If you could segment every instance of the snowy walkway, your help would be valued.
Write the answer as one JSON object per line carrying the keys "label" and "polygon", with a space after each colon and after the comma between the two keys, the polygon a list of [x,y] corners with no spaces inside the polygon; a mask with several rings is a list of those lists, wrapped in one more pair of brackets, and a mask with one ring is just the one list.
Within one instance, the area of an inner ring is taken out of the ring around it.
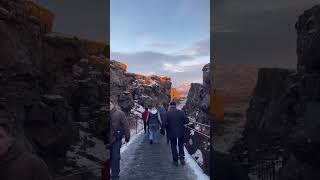
{"label": "snowy walkway", "polygon": [[150,145],[149,143],[148,136],[142,132],[137,135],[127,146],[125,144],[121,151],[121,165],[120,180],[160,180],[205,180],[210,178],[202,174],[201,170],[196,164],[190,156],[191,155],[186,154],[186,160],[187,164],[181,167],[180,162],[178,167],[172,165],[172,159],[170,145],[166,144],[165,137],[161,135],[159,143]]}

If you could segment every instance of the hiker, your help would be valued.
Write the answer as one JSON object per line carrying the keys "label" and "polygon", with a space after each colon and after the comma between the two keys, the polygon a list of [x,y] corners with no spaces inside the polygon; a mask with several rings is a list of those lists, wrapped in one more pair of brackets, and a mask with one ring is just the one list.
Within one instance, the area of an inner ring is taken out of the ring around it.
{"label": "hiker", "polygon": [[122,143],[122,139],[124,135],[125,137],[125,141],[129,143],[130,137],[130,133],[129,124],[124,113],[120,110],[117,109],[111,101],[110,104],[110,110],[111,126],[110,133],[111,137],[110,144],[110,150],[111,168],[112,172],[111,173],[111,178],[113,179],[117,179],[119,178],[120,168],[120,150]]}
{"label": "hiker", "polygon": [[[166,110],[163,105],[160,104],[159,107],[159,111],[162,123],[164,121],[165,117]],[[162,135],[166,134],[167,140],[167,144],[169,144],[169,140],[168,131],[165,129],[167,128],[161,127],[161,134],[164,134]]]}
{"label": "hiker", "polygon": [[150,132],[149,138],[150,140],[150,144],[153,144],[154,141],[156,143],[158,140],[158,131],[160,126],[161,128],[161,119],[160,114],[156,108],[154,106],[150,111],[147,120],[147,125]]}
{"label": "hiker", "polygon": [[[148,112],[148,108],[145,108],[145,110],[142,114],[142,118],[144,125],[144,131],[146,135],[147,129],[147,124]],[[148,128],[148,132],[149,134],[149,130]]]}
{"label": "hiker", "polygon": [[15,134],[8,120],[2,116],[1,111],[0,114],[0,172],[0,179],[3,180],[50,180],[52,179],[49,173],[48,168],[44,161],[43,161],[36,156],[27,151],[23,146],[23,145],[17,142]]}
{"label": "hiker", "polygon": [[[173,160],[173,164],[178,167],[178,159],[180,159],[180,161],[181,165],[185,165],[184,152],[184,124],[190,123],[187,117],[183,111],[179,110],[176,107],[176,103],[171,101],[169,111],[166,113],[164,123],[163,121],[163,126],[167,128],[169,133],[169,136],[171,144],[171,148]],[[177,149],[177,143],[178,145],[179,153],[178,155]]]}

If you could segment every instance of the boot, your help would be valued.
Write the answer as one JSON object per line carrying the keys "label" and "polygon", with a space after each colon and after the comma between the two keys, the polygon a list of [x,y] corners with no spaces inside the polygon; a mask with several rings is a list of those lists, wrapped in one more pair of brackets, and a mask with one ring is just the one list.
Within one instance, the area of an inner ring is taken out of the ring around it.
{"label": "boot", "polygon": [[175,166],[178,166],[178,161],[174,161],[171,163]]}
{"label": "boot", "polygon": [[184,159],[180,159],[180,161],[181,165],[185,165],[185,160]]}

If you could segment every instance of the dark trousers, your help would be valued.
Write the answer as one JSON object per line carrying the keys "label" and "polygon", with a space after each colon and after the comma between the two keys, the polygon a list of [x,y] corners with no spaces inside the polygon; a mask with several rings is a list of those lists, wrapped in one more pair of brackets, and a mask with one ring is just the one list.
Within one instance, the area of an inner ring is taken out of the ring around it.
{"label": "dark trousers", "polygon": [[147,130],[147,124],[144,120],[144,131],[146,134]]}
{"label": "dark trousers", "polygon": [[166,136],[167,142],[169,145],[170,138],[168,133],[169,133],[168,129],[166,129]]}
{"label": "dark trousers", "polygon": [[111,168],[112,172],[111,173],[111,177],[115,177],[119,176],[120,170],[120,150],[122,143],[122,141],[120,140],[119,140],[115,141],[115,142],[111,144],[110,149]]}
{"label": "dark trousers", "polygon": [[[184,144],[182,136],[181,138],[170,138],[171,144],[171,149],[172,153],[173,161],[178,161],[178,159],[184,159]],[[178,144],[179,154],[178,153],[177,148],[177,144]],[[177,142],[178,140],[178,143]]]}

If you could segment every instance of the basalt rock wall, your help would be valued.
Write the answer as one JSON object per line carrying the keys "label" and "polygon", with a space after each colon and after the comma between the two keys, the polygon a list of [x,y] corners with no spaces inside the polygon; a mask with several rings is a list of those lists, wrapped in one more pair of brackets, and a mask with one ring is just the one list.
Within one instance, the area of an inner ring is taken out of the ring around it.
{"label": "basalt rock wall", "polygon": [[162,104],[166,106],[169,104],[171,97],[170,91],[171,89],[171,79],[168,77],[152,75],[154,76],[146,76],[138,74],[132,73],[127,72],[127,66],[123,63],[116,61],[111,61],[111,100],[115,102],[119,107],[126,112],[129,112],[133,107],[136,102],[144,107],[150,107],[155,106]]}
{"label": "basalt rock wall", "polygon": [[[85,44],[80,38],[52,32],[47,23],[30,14],[30,8],[21,0],[0,0],[0,7],[0,84],[0,101],[2,105],[1,114],[11,121],[17,133],[18,141],[24,144],[31,152],[35,153],[46,161],[50,170],[54,176],[64,171],[66,164],[70,159],[66,158],[66,153],[71,150],[73,145],[80,141],[80,128],[78,122],[88,122],[90,125],[87,130],[89,134],[107,140],[106,133],[108,126],[108,121],[109,81],[109,60],[102,53],[98,56],[92,56]],[[79,168],[74,162],[72,168]]]}
{"label": "basalt rock wall", "polygon": [[264,156],[275,157],[281,156],[282,166],[277,173],[278,179],[283,180],[295,179],[294,180],[320,179],[320,169],[319,165],[320,155],[318,150],[320,141],[319,130],[320,130],[318,114],[320,109],[320,88],[319,53],[320,33],[319,24],[320,6],[318,5],[303,13],[299,18],[296,27],[298,36],[297,43],[297,49],[298,61],[297,72],[284,69],[260,69],[258,79],[247,113],[247,122],[244,137],[243,147],[248,150],[249,160],[255,163],[262,151]]}

